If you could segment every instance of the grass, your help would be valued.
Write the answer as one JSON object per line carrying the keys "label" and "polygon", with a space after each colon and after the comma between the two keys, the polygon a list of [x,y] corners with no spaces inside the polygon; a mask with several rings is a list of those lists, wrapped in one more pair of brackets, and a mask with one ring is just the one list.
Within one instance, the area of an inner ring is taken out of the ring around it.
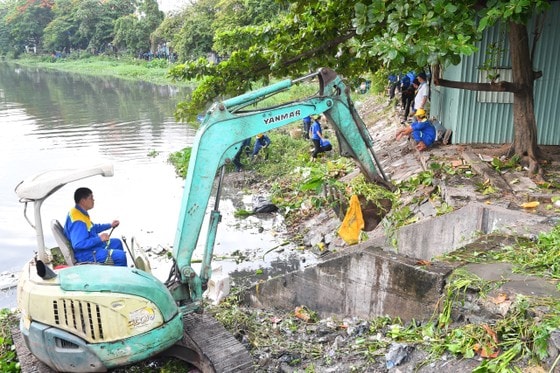
{"label": "grass", "polygon": [[68,58],[56,58],[45,56],[23,55],[23,56],[11,62],[25,66],[57,70],[91,76],[103,76],[136,81],[140,80],[161,85],[170,85],[192,87],[193,82],[176,82],[167,76],[168,71],[171,66],[166,60],[156,60],[148,61],[124,57],[117,59],[113,57],[105,56],[86,57],[78,59]]}
{"label": "grass", "polygon": [[1,309],[0,312],[0,372],[20,372],[20,366],[16,355],[15,348],[11,335],[11,330],[13,327],[18,325],[17,315],[7,309]]}

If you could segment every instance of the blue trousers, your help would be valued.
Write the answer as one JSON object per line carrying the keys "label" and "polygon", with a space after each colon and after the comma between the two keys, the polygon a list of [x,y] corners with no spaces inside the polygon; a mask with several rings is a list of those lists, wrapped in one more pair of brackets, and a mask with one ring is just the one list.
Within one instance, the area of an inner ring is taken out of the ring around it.
{"label": "blue trousers", "polygon": [[[127,266],[127,258],[121,240],[117,238],[110,238],[108,247],[105,242],[102,246],[98,246],[90,250],[83,250],[75,251],[75,257],[78,263],[82,262],[91,263],[102,263],[111,264],[111,260],[114,265],[119,266]],[[111,259],[109,261],[109,254]]]}

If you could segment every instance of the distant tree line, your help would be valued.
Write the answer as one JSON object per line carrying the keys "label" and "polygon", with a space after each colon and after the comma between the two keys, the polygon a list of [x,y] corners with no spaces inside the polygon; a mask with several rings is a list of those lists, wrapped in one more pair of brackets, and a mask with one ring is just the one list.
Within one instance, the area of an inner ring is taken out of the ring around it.
{"label": "distant tree line", "polygon": [[217,33],[235,28],[259,24],[278,16],[279,12],[286,11],[286,5],[274,0],[199,0],[186,6],[182,10],[166,15],[160,10],[156,0],[4,0],[0,5],[0,55],[18,57],[21,53],[28,52],[61,56],[76,52],[91,54],[105,54],[126,55],[149,58],[154,57],[168,57],[172,55],[180,62],[213,56],[218,60],[229,53],[227,46],[214,45],[214,38]]}
{"label": "distant tree line", "polygon": [[[182,10],[166,16],[159,9],[156,0],[0,0],[0,55],[12,54],[16,56],[26,50],[54,53],[68,53],[76,50],[91,53],[113,53],[140,56],[171,52],[179,63],[171,68],[170,75],[177,80],[197,80],[199,84],[186,101],[179,103],[176,116],[183,119],[195,115],[219,96],[225,97],[244,93],[256,83],[266,83],[272,78],[302,75],[323,66],[331,67],[339,74],[351,79],[368,72],[422,70],[430,67],[433,85],[474,91],[511,92],[514,98],[513,111],[514,139],[508,155],[517,154],[533,175],[539,172],[536,121],[534,109],[535,81],[544,75],[534,66],[533,51],[543,29],[547,13],[555,2],[545,0],[289,0],[193,0]],[[466,82],[444,79],[444,70],[477,51],[486,32],[496,27],[504,29],[502,44],[508,42],[513,81]],[[535,27],[530,35],[527,27]]]}

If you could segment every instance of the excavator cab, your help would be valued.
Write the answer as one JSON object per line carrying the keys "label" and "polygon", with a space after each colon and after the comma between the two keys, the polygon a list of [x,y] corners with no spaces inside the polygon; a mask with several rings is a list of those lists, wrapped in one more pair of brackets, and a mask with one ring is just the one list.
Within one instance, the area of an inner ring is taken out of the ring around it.
{"label": "excavator cab", "polygon": [[[45,245],[41,208],[46,199],[68,183],[99,175],[107,177],[112,176],[114,172],[112,164],[103,164],[87,168],[50,170],[31,177],[18,184],[15,190],[21,202],[25,204],[25,216],[30,225],[35,229],[37,242],[37,256],[25,265],[18,282],[18,307],[21,312],[20,331],[26,346],[33,355],[56,371],[103,371],[145,359],[167,349],[183,337],[182,314],[164,285],[157,279],[139,268],[124,268],[95,264],[76,265],[72,249],[59,222],[51,220],[51,229],[66,263],[58,267],[54,267],[51,252]],[[33,218],[27,217],[27,208],[30,203],[33,207]]]}

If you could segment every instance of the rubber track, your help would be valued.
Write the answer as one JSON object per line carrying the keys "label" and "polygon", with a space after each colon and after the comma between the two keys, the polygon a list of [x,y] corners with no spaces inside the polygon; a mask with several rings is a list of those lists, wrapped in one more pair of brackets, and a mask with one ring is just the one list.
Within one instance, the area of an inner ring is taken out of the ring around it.
{"label": "rubber track", "polygon": [[[186,332],[183,339],[184,344],[199,355],[200,368],[204,373],[249,372],[254,371],[252,358],[246,348],[216,320],[208,315],[195,313],[184,316],[184,327]],[[56,373],[50,367],[40,361],[30,352],[26,346],[19,328],[14,327],[11,332],[22,373]]]}
{"label": "rubber track", "polygon": [[185,333],[184,342],[188,347],[195,351],[210,364],[202,369],[204,373],[211,372],[221,373],[232,372],[254,372],[253,360],[246,348],[229,332],[224,328],[222,324],[209,315],[205,314],[192,313],[184,316],[183,320]]}
{"label": "rubber track", "polygon": [[12,338],[15,346],[18,359],[20,363],[21,371],[23,373],[54,373],[54,371],[48,366],[37,359],[28,349],[25,343],[22,335],[18,327],[15,327],[11,329]]}

